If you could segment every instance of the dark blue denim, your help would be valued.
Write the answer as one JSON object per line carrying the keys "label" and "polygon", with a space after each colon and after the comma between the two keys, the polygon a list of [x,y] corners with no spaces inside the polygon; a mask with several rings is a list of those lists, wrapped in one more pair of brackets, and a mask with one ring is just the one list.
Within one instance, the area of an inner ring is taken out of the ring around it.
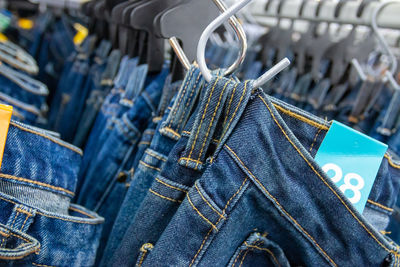
{"label": "dark blue denim", "polygon": [[51,12],[46,12],[42,14],[40,15],[42,16],[38,16],[35,22],[33,29],[32,28],[33,41],[31,45],[28,50],[29,54],[35,58],[37,61],[39,58],[39,53],[42,43],[45,31],[47,30],[52,20],[53,16]]}
{"label": "dark blue denim", "polygon": [[119,50],[115,50],[110,53],[109,59],[108,57],[107,61],[107,65],[104,71],[100,77],[93,79],[94,83],[90,95],[86,101],[85,109],[84,110],[78,126],[77,132],[74,139],[73,144],[79,147],[84,147],[87,139],[92,129],[96,119],[96,117],[103,103],[105,98],[111,89],[117,68],[121,59],[121,54]]}
{"label": "dark blue denim", "polygon": [[[171,219],[189,188],[201,175],[206,163],[205,159],[215,147],[215,143],[222,139],[225,135],[229,134],[230,129],[235,123],[233,119],[243,111],[243,104],[248,101],[251,90],[247,84],[243,87],[230,86],[233,80],[226,80],[222,86],[216,86],[219,78],[210,82],[205,91],[197,110],[190,119],[178,142],[170,153],[160,173],[156,177],[134,218],[133,222],[127,230],[119,248],[113,258],[114,266],[124,263],[126,265],[131,266],[143,260],[140,254],[150,247],[154,245]],[[192,138],[188,138],[190,129],[194,133]],[[129,254],[129,259],[125,258]]]}
{"label": "dark blue denim", "polygon": [[41,120],[44,120],[42,112],[34,106],[32,105],[27,104],[0,92],[0,103],[13,106],[13,110],[12,119],[26,124],[33,125],[38,125]]}
{"label": "dark blue denim", "polygon": [[[128,191],[112,230],[102,261],[102,266],[108,266],[112,264],[111,260],[114,254],[118,253],[117,249],[123,238],[125,233],[130,226],[134,224],[134,215],[138,210],[142,201],[146,197],[148,190],[156,177],[159,173],[167,160],[168,155],[180,137],[182,131],[193,109],[204,82],[201,73],[198,68],[192,67],[188,72],[173,103],[171,110],[166,111],[161,121],[158,125],[154,136],[149,148],[147,148],[136,169],[134,175],[131,179]],[[181,82],[170,85],[175,86]]]}
{"label": "dark blue denim", "polygon": [[102,228],[101,224],[104,220],[95,213],[75,204],[71,204],[71,199],[74,194],[82,151],[40,130],[12,121],[9,128],[0,175],[0,227],[0,266],[93,266]]}
{"label": "dark blue denim", "polygon": [[400,242],[400,199],[398,196],[397,200],[396,205],[393,209],[393,212],[391,218],[390,223],[387,229],[384,233],[385,234],[386,234],[397,244],[399,244]]}
{"label": "dark blue denim", "polygon": [[[231,127],[232,131],[220,143],[208,166],[199,180],[185,188],[186,193],[172,195],[166,190],[155,192],[172,200],[181,202],[179,208],[155,245],[142,246],[139,262],[145,266],[257,266],[266,261],[276,266],[306,266],[378,266],[398,262],[398,248],[379,232],[386,229],[390,213],[387,209],[393,207],[399,188],[399,165],[386,153],[364,212],[360,214],[327,176],[313,158],[329,127],[328,123],[301,110],[287,105],[255,90],[243,113],[235,117],[236,124]],[[222,87],[225,81],[221,80],[218,86]],[[193,130],[189,138],[196,136]]]}
{"label": "dark blue denim", "polygon": [[[96,154],[97,155],[92,161],[87,171],[78,200],[78,202],[88,207],[91,207],[96,210],[100,209],[103,202],[99,201],[107,198],[107,193],[112,192],[107,189],[114,179],[119,169],[124,168],[124,161],[128,160],[140,139],[141,135],[152,116],[156,111],[161,95],[164,80],[160,79],[156,79],[136,98],[133,106],[119,118],[116,118],[114,126],[110,131],[103,143],[101,147]],[[164,79],[168,75],[163,75]]]}

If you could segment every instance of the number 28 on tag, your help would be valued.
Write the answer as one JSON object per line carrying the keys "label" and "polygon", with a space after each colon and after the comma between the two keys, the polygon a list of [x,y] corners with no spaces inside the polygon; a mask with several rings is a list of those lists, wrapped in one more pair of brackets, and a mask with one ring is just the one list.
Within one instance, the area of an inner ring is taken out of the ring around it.
{"label": "number 28 on tag", "polygon": [[[361,194],[360,190],[364,187],[365,183],[364,179],[360,175],[356,173],[350,173],[344,174],[341,168],[337,165],[333,163],[326,163],[322,168],[328,175],[335,184],[338,184],[344,177],[343,184],[338,187],[343,193],[349,199],[351,203],[355,204],[359,202],[361,198]],[[331,173],[335,173],[332,177]],[[349,191],[354,192],[349,194]]]}

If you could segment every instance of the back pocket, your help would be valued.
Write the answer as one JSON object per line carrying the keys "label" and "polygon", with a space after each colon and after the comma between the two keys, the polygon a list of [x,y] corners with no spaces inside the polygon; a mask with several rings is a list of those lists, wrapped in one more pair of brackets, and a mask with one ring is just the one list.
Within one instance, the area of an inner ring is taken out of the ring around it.
{"label": "back pocket", "polygon": [[230,261],[228,266],[232,267],[255,266],[270,266],[285,267],[290,265],[284,253],[277,243],[267,239],[266,235],[262,235],[259,233],[252,233],[244,243],[238,248]]}

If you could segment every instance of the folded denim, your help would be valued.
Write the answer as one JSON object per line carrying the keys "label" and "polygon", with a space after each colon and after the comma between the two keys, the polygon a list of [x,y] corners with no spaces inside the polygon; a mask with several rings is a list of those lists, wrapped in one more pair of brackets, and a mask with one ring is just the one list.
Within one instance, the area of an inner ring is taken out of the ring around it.
{"label": "folded denim", "polygon": [[71,266],[93,265],[104,219],[92,212],[78,205],[69,203],[74,194],[82,151],[40,130],[12,121],[9,128],[0,175],[0,204],[2,212],[0,216],[0,261],[2,266],[22,266],[33,265],[64,266],[66,258]]}

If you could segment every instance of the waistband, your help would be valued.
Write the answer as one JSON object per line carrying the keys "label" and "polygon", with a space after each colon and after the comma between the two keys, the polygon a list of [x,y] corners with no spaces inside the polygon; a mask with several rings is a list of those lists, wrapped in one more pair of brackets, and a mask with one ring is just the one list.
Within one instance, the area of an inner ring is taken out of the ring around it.
{"label": "waistband", "polygon": [[77,176],[81,159],[82,151],[75,147],[38,129],[11,120],[8,132],[0,175],[0,188],[2,192],[12,196],[30,205],[50,211],[65,212],[69,205],[70,199],[73,197],[77,181]]}
{"label": "waistband", "polygon": [[[331,124],[301,110],[261,93],[253,95],[235,130],[223,146],[221,153],[227,153],[230,157],[246,175],[246,179],[252,182],[263,195],[290,224],[326,259],[328,263],[334,266],[346,265],[346,257],[341,256],[345,248],[357,249],[358,254],[370,259],[372,254],[383,259],[389,253],[399,256],[395,246],[387,239],[369,221],[374,218],[365,213],[361,215],[336,187],[314,160],[315,154]],[[399,187],[400,165],[392,160],[390,151],[385,156],[369,199],[368,204],[380,210],[390,212],[394,204]],[[229,188],[241,188],[244,182],[233,178],[235,186],[229,185]],[[243,138],[250,141],[243,144]],[[216,203],[222,206],[226,203]],[[229,192],[230,196],[235,192]]]}

